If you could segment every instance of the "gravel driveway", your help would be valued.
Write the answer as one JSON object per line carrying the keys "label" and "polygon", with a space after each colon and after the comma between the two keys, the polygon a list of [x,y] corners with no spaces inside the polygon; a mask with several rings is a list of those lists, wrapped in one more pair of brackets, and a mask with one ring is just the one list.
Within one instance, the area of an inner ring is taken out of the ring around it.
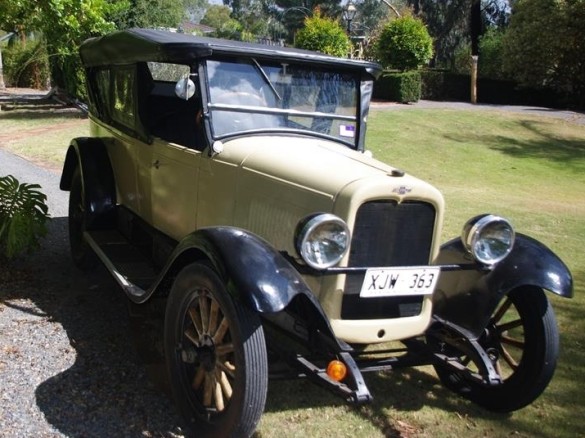
{"label": "gravel driveway", "polygon": [[133,335],[144,329],[141,317],[129,318],[127,304],[120,291],[102,268],[87,275],[74,268],[69,255],[67,232],[67,194],[58,190],[59,176],[0,150],[0,174],[12,174],[24,182],[39,182],[47,195],[52,218],[48,236],[44,239],[41,250],[21,260],[10,270],[0,267],[0,437],[142,437],[180,436],[180,420],[161,389],[151,382],[160,380],[160,362],[149,363],[149,355],[141,356],[145,349],[137,348]]}

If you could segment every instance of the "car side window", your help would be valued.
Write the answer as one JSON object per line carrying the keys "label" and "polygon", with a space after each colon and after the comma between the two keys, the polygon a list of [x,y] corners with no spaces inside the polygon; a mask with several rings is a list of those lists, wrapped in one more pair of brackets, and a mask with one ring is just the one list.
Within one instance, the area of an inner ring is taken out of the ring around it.
{"label": "car side window", "polygon": [[135,69],[133,66],[124,66],[122,67],[116,67],[112,69],[112,82],[113,84],[111,108],[111,115],[112,119],[125,127],[134,131],[136,124],[136,115],[135,111],[136,105],[134,93]]}
{"label": "car side window", "polygon": [[201,106],[200,97],[196,94],[187,100],[183,100],[176,96],[175,91],[176,82],[190,74],[190,67],[186,65],[156,62],[147,62],[152,81],[152,87],[148,96],[145,101],[146,109],[145,124],[151,134],[166,141],[195,149],[202,150],[206,146],[201,119]]}

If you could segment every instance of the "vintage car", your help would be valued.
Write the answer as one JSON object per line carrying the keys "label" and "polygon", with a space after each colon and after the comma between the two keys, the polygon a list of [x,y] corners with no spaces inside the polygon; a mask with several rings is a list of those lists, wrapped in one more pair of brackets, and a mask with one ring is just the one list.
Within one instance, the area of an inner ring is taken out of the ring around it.
{"label": "vintage car", "polygon": [[472,218],[462,227],[462,235],[443,244],[439,243],[445,205],[441,193],[430,185],[390,165],[375,160],[365,149],[366,124],[374,80],[381,71],[376,63],[343,59],[295,49],[203,38],[157,30],[129,29],[87,41],[79,48],[88,83],[90,136],[73,139],[67,152],[60,187],[70,192],[69,229],[73,261],[83,269],[100,259],[134,305],[145,305],[154,299],[164,300],[164,351],[167,373],[175,402],[195,436],[247,436],[253,433],[264,409],[269,377],[305,377],[353,403],[369,402],[372,398],[363,376],[364,372],[432,364],[446,386],[490,410],[507,412],[524,407],[540,395],[552,378],[558,353],[558,329],[545,290],[564,297],[572,297],[572,276],[563,262],[542,244],[515,231],[507,219],[488,213]]}

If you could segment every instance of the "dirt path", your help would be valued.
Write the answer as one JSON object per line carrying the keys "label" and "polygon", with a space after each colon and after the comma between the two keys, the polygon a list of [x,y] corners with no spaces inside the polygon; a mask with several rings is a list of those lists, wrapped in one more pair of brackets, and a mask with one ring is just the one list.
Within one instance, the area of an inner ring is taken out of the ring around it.
{"label": "dirt path", "polygon": [[32,136],[38,136],[49,132],[53,132],[66,129],[73,126],[80,125],[87,123],[86,120],[80,119],[76,119],[63,122],[56,123],[50,126],[39,127],[22,130],[16,132],[12,132],[8,134],[0,134],[0,147],[4,143],[21,139],[26,138]]}

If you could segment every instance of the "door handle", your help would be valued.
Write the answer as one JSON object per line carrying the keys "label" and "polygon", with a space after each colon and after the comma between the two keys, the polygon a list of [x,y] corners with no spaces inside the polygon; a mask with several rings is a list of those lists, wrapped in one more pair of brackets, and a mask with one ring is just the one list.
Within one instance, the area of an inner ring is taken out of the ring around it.
{"label": "door handle", "polygon": [[161,162],[157,159],[158,160],[154,161],[152,165],[155,169],[159,169],[161,165]]}

